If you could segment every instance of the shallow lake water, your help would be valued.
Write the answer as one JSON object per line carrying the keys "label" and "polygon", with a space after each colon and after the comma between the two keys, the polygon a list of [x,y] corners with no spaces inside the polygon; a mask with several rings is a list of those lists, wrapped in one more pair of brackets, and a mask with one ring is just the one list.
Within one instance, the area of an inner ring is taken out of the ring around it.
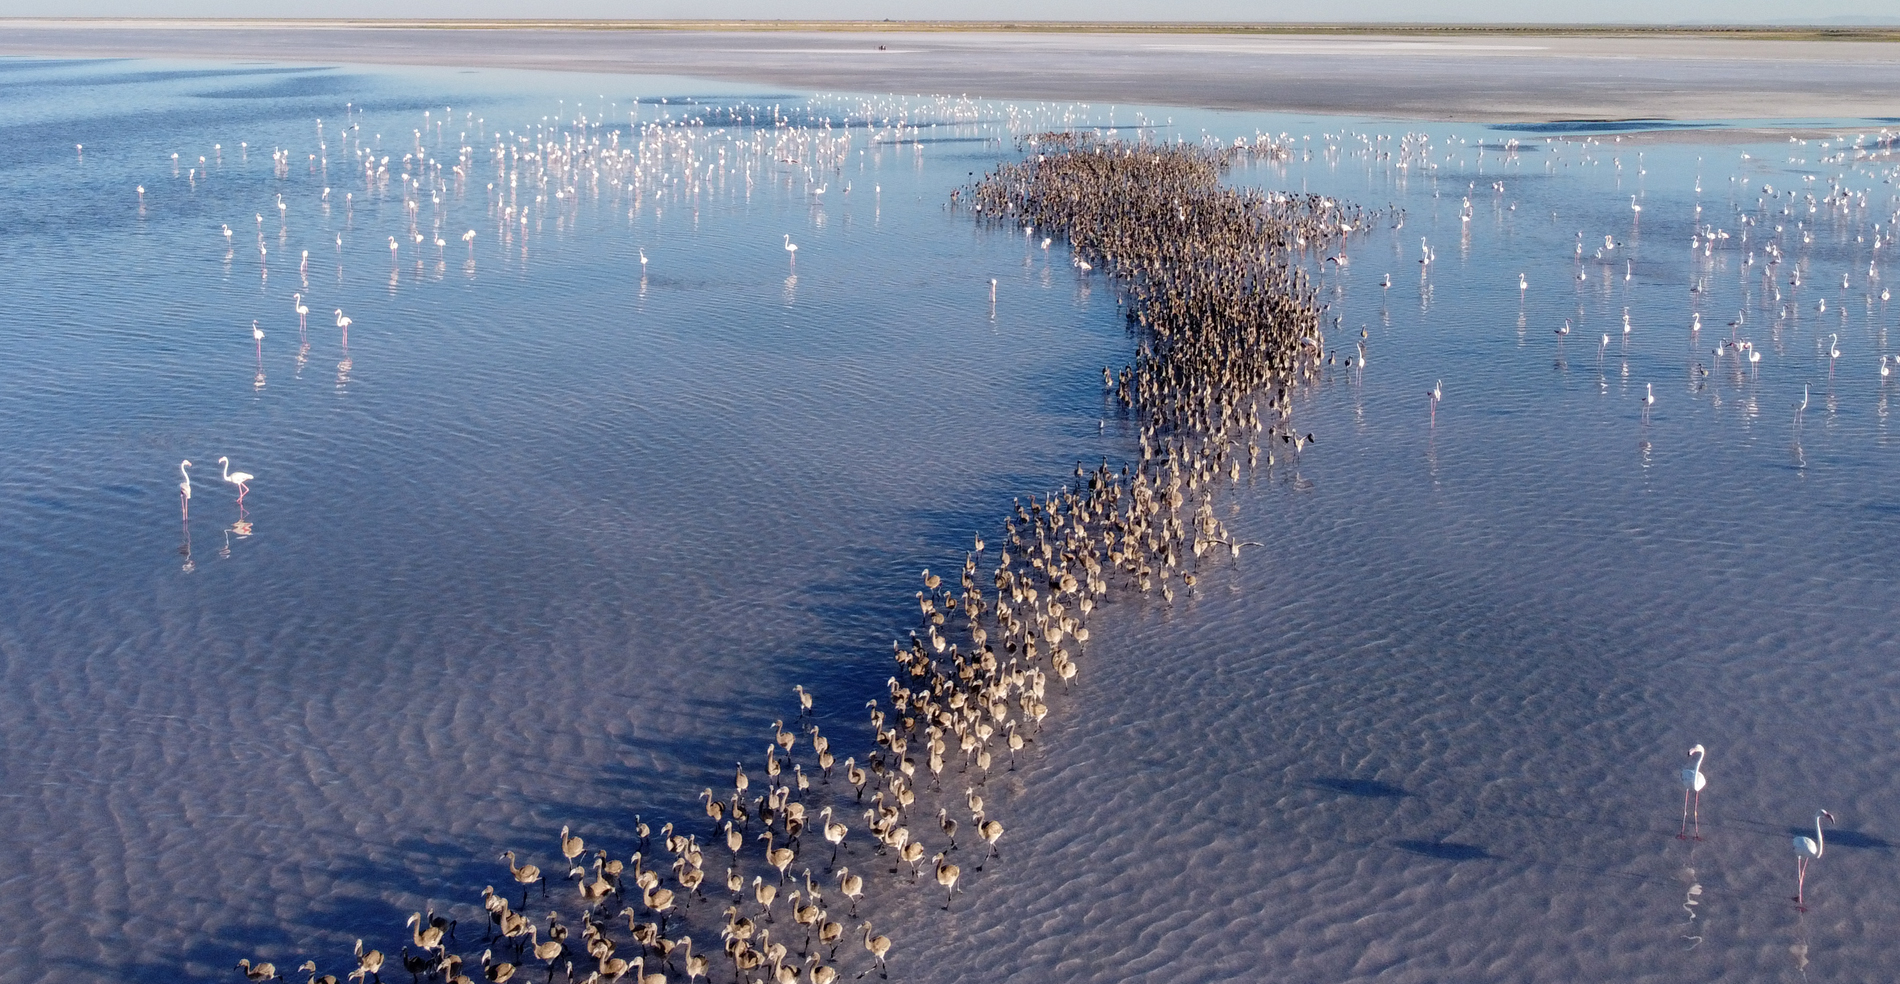
{"label": "shallow lake water", "polygon": [[[1388,211],[1319,274],[1338,362],[1296,397],[1295,422],[1318,443],[1249,476],[1222,503],[1247,548],[1171,603],[1122,595],[1097,615],[1086,667],[1019,763],[984,783],[1009,836],[953,903],[881,874],[864,908],[895,941],[891,973],[901,980],[1885,979],[1893,973],[1895,760],[1896,467],[1887,418],[1894,163],[1876,125],[1842,141],[1575,140],[1533,131],[1193,112],[788,94],[682,79],[187,64],[0,62],[0,219],[0,423],[0,511],[16,560],[0,573],[0,727],[5,921],[38,928],[0,944],[4,980],[224,979],[240,955],[347,969],[353,939],[397,950],[404,916],[431,903],[475,926],[481,886],[508,883],[505,848],[550,867],[561,824],[625,855],[637,820],[704,823],[692,797],[760,759],[801,683],[842,755],[870,746],[861,707],[889,675],[888,646],[915,624],[917,571],[954,568],[974,533],[995,537],[1012,499],[1056,488],[1078,462],[1129,456],[1133,426],[1102,399],[1099,371],[1133,352],[1111,283],[1073,268],[1063,247],[946,208],[950,191],[1009,155],[1019,133],[1074,124],[1191,141],[1279,135],[1291,158],[1236,167],[1232,181],[1333,195]],[[1709,746],[1702,842],[1676,840],[1684,749]],[[1797,913],[1790,838],[1823,806],[1839,818]],[[257,476],[240,504],[217,458]],[[195,462],[188,515],[177,492],[182,458]]]}

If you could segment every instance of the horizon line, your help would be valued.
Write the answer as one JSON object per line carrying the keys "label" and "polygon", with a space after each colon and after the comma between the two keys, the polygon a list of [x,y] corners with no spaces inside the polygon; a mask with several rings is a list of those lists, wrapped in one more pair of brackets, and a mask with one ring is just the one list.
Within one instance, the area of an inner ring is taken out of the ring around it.
{"label": "horizon line", "polygon": [[756,18],[463,18],[43,16],[0,16],[0,23],[18,27],[37,23],[62,26],[259,27],[504,30],[517,29],[726,31],[1084,33],[1309,34],[1352,34],[1375,33],[1421,34],[1598,35],[1689,33],[1765,39],[1900,41],[1900,16],[1890,24],[1872,23],[1663,21],[1653,22],[1542,22],[1388,21],[1312,22],[1280,21],[990,20],[942,18],[907,20]]}

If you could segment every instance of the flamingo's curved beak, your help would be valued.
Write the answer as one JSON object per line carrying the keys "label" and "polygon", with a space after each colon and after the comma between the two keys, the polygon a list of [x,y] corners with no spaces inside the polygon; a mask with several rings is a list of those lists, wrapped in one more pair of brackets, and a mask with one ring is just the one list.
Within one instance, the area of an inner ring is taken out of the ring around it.
{"label": "flamingo's curved beak", "polygon": [[1820,814],[1829,822],[1838,822],[1834,816],[1830,812],[1823,810]]}

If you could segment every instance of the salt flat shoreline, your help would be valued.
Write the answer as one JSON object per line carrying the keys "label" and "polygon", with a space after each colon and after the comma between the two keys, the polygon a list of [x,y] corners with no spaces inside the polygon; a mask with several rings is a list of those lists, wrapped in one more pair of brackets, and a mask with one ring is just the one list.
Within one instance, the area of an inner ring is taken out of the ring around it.
{"label": "salt flat shoreline", "polygon": [[1364,33],[1064,32],[1036,29],[890,30],[855,24],[836,30],[695,29],[692,24],[517,27],[484,22],[393,26],[357,22],[67,21],[0,20],[0,56],[261,59],[293,63],[448,66],[690,76],[810,90],[917,93],[1375,117],[1397,120],[1526,123],[1593,120],[1900,120],[1900,45],[1887,40],[1895,31],[1829,31],[1793,39],[1771,32],[1496,29],[1395,29]]}

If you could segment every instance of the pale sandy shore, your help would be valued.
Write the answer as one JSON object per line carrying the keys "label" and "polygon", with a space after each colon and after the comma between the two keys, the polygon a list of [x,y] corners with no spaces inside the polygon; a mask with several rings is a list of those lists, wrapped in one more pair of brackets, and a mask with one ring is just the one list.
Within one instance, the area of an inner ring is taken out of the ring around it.
{"label": "pale sandy shore", "polygon": [[293,24],[0,21],[0,56],[133,57],[264,59],[287,62],[494,67],[613,73],[671,74],[829,91],[925,93],[1374,116],[1397,119],[1520,122],[1572,120],[1874,119],[1900,121],[1900,43],[1878,40],[1739,39],[1700,34],[1616,36],[1524,33],[1259,34],[1099,33],[944,31],[743,31],[540,28],[463,28]]}

